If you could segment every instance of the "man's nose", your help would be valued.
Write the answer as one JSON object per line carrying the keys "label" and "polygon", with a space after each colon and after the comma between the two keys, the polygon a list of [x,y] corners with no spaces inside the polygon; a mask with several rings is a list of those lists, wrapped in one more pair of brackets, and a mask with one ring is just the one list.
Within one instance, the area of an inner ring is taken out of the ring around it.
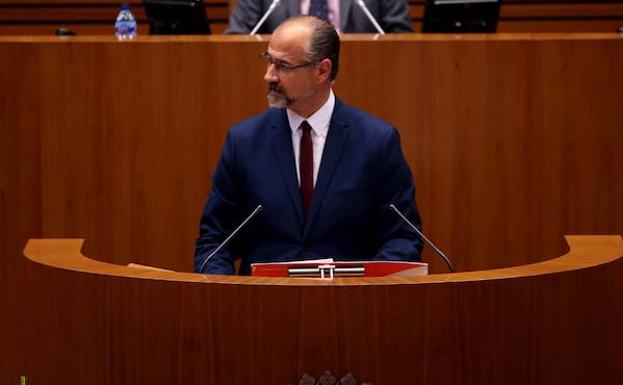
{"label": "man's nose", "polygon": [[264,77],[264,80],[268,83],[275,82],[279,81],[277,73],[273,64],[268,64]]}

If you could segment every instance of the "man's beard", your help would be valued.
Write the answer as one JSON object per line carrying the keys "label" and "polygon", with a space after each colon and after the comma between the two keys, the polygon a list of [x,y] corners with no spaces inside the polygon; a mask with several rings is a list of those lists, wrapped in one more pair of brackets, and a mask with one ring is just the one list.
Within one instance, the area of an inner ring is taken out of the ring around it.
{"label": "man's beard", "polygon": [[297,100],[290,98],[282,87],[276,84],[269,84],[267,94],[267,99],[269,107],[278,108],[287,108]]}
{"label": "man's beard", "polygon": [[272,83],[268,85],[267,98],[268,103],[269,107],[278,108],[288,108],[295,103],[307,98],[308,98],[314,94],[314,90],[311,89],[300,97],[298,98],[293,98],[289,97],[286,91],[281,86],[277,84]]}

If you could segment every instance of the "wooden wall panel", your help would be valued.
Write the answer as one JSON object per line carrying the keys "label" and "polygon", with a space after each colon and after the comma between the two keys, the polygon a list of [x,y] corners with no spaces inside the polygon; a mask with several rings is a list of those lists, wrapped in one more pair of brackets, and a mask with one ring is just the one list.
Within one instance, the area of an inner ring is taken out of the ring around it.
{"label": "wooden wall panel", "polygon": [[[615,32],[619,27],[623,27],[623,4],[616,0],[585,1],[571,0],[505,0],[502,5],[498,32]],[[27,0],[23,1],[7,0],[0,0],[0,34],[22,35],[53,34],[57,27],[63,26],[71,29],[80,34],[110,35],[120,0]],[[204,0],[214,33],[221,33],[225,30],[229,13],[236,2],[235,0]],[[425,0],[409,0],[409,2],[415,30],[420,32]],[[140,23],[139,34],[146,34],[148,30],[141,1],[130,1]]]}
{"label": "wooden wall panel", "polygon": [[[620,168],[623,118],[620,109],[622,40],[588,35],[574,37],[499,36],[495,39],[387,37],[382,45],[359,37],[344,43],[341,73],[335,87],[340,97],[395,124],[402,133],[404,149],[416,176],[418,198],[427,232],[453,255],[460,270],[528,263],[538,256],[561,254],[563,233],[623,233],[623,204],[618,198],[623,186]],[[19,241],[35,236],[87,238],[87,250],[96,257],[115,256],[118,263],[137,262],[184,270],[190,269],[198,219],[227,126],[265,108],[262,65],[256,56],[267,43],[242,38],[144,39],[124,45],[111,38],[16,40],[3,44],[5,92],[3,96],[6,165],[19,164],[5,171],[5,191],[10,220],[23,211],[34,216],[35,226],[26,226]],[[392,71],[378,71],[390,64],[380,59],[392,57]],[[495,259],[501,249],[508,260]]]}
{"label": "wooden wall panel", "polygon": [[[86,237],[88,255],[122,264],[134,262],[190,271],[198,221],[227,126],[265,108],[263,66],[256,56],[267,43],[244,37],[211,37],[203,38],[141,38],[128,44],[101,37],[56,38],[0,37],[0,314],[0,378],[7,378],[37,362],[43,373],[55,373],[56,365],[83,364],[83,369],[65,383],[76,383],[91,373],[95,383],[145,382],[160,375],[173,376],[180,382],[223,377],[229,374],[181,362],[179,372],[154,372],[139,380],[131,369],[133,363],[152,341],[141,326],[158,320],[162,312],[180,312],[162,329],[192,336],[211,311],[220,312],[223,321],[231,303],[222,303],[216,309],[202,306],[179,309],[177,297],[195,295],[182,286],[164,299],[157,283],[141,287],[130,281],[111,289],[94,276],[75,279],[71,272],[52,273],[25,260],[20,253],[29,237]],[[461,271],[526,263],[564,254],[563,234],[623,234],[623,160],[622,143],[623,39],[610,35],[499,35],[491,36],[388,36],[375,41],[368,36],[345,37],[341,67],[335,89],[340,98],[394,123],[401,132],[404,150],[415,174],[418,200],[427,234],[445,248]],[[613,307],[608,298],[581,297],[583,285],[600,286],[598,275],[570,289],[553,283],[552,304],[562,301],[556,321],[563,324],[566,310],[588,301]],[[505,306],[500,318],[509,321],[519,314],[529,329],[538,327],[529,315],[548,310],[530,308],[533,286],[528,282],[507,288],[513,293],[528,293],[523,301]],[[518,362],[499,363],[508,373],[541,373],[552,354],[534,358],[522,356]],[[478,324],[478,314],[470,312],[469,300],[462,315],[447,314],[437,307],[435,318],[449,317],[439,330],[428,324],[425,331],[445,333],[459,323]],[[403,293],[391,306],[406,305],[406,298],[435,296],[435,303],[456,302],[462,292],[458,288],[445,292],[415,290]],[[278,308],[281,300],[299,303],[295,293],[283,293],[267,308],[233,306],[239,319]],[[310,329],[327,321],[313,317],[322,304],[310,296],[304,315]],[[511,353],[514,345],[542,343],[510,333],[508,339],[492,341]],[[93,349],[118,366],[110,372],[78,352]],[[90,299],[107,302],[129,295],[136,299],[120,307],[97,308]],[[577,325],[569,329],[548,328],[553,343],[584,329]],[[214,344],[244,344],[251,330],[245,330],[228,340],[220,334]],[[465,349],[466,356],[447,357],[457,366],[464,359],[488,359],[486,353]],[[115,338],[136,341],[136,351],[116,351]],[[450,373],[423,371],[424,365],[412,369],[433,382]],[[551,373],[551,378],[580,379],[585,379],[576,367],[566,373]],[[240,289],[234,296],[260,299],[273,294]],[[196,296],[200,304],[209,303],[222,293],[218,289]],[[503,301],[507,292],[483,293],[482,301]],[[343,297],[363,301],[369,293],[346,290]],[[594,368],[620,369],[615,358],[606,359]],[[241,371],[232,374],[241,383],[258,374]],[[313,370],[321,370],[331,357],[321,353]],[[85,324],[104,331],[89,341]],[[567,358],[580,354],[580,347],[564,345]],[[444,271],[442,265],[426,251],[434,272]],[[198,359],[213,359],[209,349],[197,350]],[[499,379],[483,365],[479,377]],[[377,338],[385,355],[394,347]],[[365,322],[352,315],[345,315],[345,323]],[[616,357],[613,345],[607,341],[608,357]],[[132,312],[133,306],[148,306],[145,313]],[[375,379],[372,369],[358,368],[362,373]],[[27,332],[20,327],[32,316]],[[267,362],[271,374],[280,369]],[[229,324],[216,325],[225,334]],[[420,314],[410,313],[406,319],[419,318]],[[319,351],[303,351],[310,356]]]}

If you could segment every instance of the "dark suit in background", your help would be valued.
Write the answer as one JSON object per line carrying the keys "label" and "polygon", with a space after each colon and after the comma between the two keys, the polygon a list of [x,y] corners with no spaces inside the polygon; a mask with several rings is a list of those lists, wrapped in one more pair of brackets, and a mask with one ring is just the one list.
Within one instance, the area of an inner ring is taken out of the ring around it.
{"label": "dark suit in background", "polygon": [[[385,32],[391,33],[396,32],[412,32],[413,30],[408,4],[405,0],[365,0],[366,5]],[[250,33],[272,2],[271,0],[239,0],[229,19],[229,26],[225,33],[241,34]],[[340,0],[340,31],[346,33],[376,33],[377,31],[354,0]],[[278,25],[290,17],[300,15],[300,0],[283,0],[278,6],[257,33],[272,33]]]}
{"label": "dark suit in background", "polygon": [[242,257],[241,274],[249,274],[251,263],[332,257],[337,260],[419,260],[422,246],[421,240],[387,207],[392,202],[419,226],[420,220],[415,203],[415,189],[410,170],[401,151],[398,132],[387,123],[346,105],[336,100],[307,220],[304,219],[302,201],[298,183],[290,129],[285,109],[270,109],[231,128],[228,134],[219,163],[213,177],[212,189],[201,220],[199,237],[196,248],[195,270],[226,236],[259,204],[263,204],[263,211],[238,233],[233,241],[210,260],[204,272],[219,274],[233,274],[235,257]]}

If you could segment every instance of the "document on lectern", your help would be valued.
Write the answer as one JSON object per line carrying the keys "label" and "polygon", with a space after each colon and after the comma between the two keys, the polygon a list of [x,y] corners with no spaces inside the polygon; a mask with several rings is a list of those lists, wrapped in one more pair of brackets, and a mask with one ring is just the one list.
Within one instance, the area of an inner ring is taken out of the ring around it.
{"label": "document on lectern", "polygon": [[419,276],[428,274],[428,264],[419,262],[389,261],[335,261],[331,258],[326,259],[283,262],[265,263],[256,263],[251,265],[251,272],[253,276],[276,277],[299,277],[322,278],[347,277],[374,277],[397,276]]}

